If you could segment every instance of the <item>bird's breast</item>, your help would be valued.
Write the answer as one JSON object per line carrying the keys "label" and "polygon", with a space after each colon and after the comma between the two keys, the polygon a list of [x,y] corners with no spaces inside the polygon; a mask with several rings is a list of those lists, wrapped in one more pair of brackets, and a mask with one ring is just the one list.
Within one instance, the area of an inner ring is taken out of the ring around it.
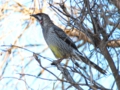
{"label": "bird's breast", "polygon": [[71,45],[69,45],[63,40],[59,37],[58,37],[56,33],[52,30],[50,31],[51,30],[45,32],[44,30],[44,34],[43,32],[45,40],[47,44],[51,50],[57,58],[61,58],[68,57],[70,53],[71,51],[72,53],[72,48],[69,46]]}

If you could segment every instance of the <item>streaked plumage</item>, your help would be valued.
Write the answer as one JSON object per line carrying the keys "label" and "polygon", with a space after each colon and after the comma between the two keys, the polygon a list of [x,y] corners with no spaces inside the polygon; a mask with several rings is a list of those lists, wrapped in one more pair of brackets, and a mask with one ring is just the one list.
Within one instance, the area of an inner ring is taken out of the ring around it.
{"label": "streaked plumage", "polygon": [[80,60],[89,65],[90,65],[96,69],[100,72],[104,74],[105,74],[105,70],[104,70],[94,63],[92,62],[87,58],[82,55],[78,50],[76,46],[72,40],[71,41],[70,37],[68,37],[64,31],[55,25],[54,24],[47,14],[41,13],[37,13],[39,14],[30,15],[34,17],[38,20],[41,25],[43,33],[43,35],[45,39],[45,40],[49,47],[52,51],[56,57],[60,59],[61,58],[65,58],[72,57],[78,59],[76,60]]}

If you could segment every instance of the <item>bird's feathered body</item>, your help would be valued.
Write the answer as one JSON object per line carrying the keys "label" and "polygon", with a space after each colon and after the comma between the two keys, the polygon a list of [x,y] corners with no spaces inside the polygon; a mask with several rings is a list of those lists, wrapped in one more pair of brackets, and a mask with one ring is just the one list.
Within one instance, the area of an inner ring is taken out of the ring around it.
{"label": "bird's feathered body", "polygon": [[77,48],[73,42],[64,32],[64,31],[55,25],[53,23],[50,19],[50,18],[46,16],[46,21],[45,18],[41,24],[43,35],[47,44],[50,48],[54,54],[57,58],[64,58],[62,57],[66,58],[69,57],[73,49],[76,49],[77,51]]}
{"label": "bird's feathered body", "polygon": [[[71,45],[66,42],[68,39],[68,42],[72,44],[74,42],[71,42],[68,36],[62,37],[62,33],[61,29],[56,27],[55,25],[54,27],[50,27],[49,30],[49,31],[46,30],[48,29],[43,29],[43,34],[46,41],[48,45],[57,58],[64,58],[62,57],[66,58],[69,57],[71,52],[72,52],[73,49]],[[59,32],[55,31],[59,29]],[[48,33],[44,33],[47,31]]]}
{"label": "bird's feathered body", "polygon": [[83,56],[78,50],[76,46],[72,40],[71,40],[69,36],[67,36],[65,32],[61,29],[55,25],[54,24],[47,14],[42,13],[38,13],[40,14],[32,15],[33,16],[40,22],[42,28],[43,34],[44,37],[47,44],[57,58],[64,58],[73,57],[77,59],[82,61],[87,64],[90,65],[102,73],[105,74],[105,71],[97,65],[89,60],[89,59]]}

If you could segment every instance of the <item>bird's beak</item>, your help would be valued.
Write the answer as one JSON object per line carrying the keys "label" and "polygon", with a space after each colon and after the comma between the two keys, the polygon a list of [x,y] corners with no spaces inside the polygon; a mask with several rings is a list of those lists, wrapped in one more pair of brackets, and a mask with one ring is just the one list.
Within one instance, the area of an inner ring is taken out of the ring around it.
{"label": "bird's beak", "polygon": [[37,19],[37,16],[34,14],[29,15]]}

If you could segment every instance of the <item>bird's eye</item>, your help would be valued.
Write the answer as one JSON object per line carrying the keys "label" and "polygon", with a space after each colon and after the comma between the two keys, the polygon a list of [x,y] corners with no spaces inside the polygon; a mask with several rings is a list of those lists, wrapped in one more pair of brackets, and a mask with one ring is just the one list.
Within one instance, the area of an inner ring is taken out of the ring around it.
{"label": "bird's eye", "polygon": [[38,19],[41,20],[42,20],[42,17],[41,16],[37,16]]}

